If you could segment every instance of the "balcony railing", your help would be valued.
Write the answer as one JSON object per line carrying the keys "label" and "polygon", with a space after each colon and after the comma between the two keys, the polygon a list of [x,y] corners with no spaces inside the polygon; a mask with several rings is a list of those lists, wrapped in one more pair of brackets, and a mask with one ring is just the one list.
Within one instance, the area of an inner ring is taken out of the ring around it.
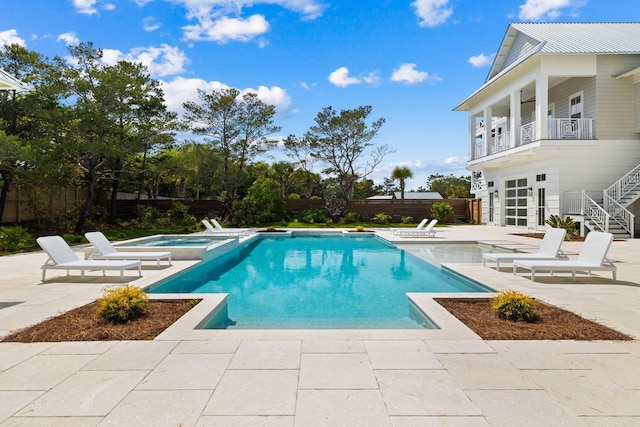
{"label": "balcony railing", "polygon": [[593,119],[585,119],[563,118],[554,119],[550,118],[548,122],[548,139],[593,139],[592,125]]}
{"label": "balcony railing", "polygon": [[[484,143],[477,144],[473,154],[475,159],[507,150],[515,147],[525,145],[536,141],[540,138],[536,133],[536,121],[522,125],[518,128],[514,139],[512,131],[504,132],[496,136],[489,139],[488,150],[485,151]],[[593,119],[553,118],[548,118],[548,134],[547,139],[554,140],[570,140],[593,139]]]}

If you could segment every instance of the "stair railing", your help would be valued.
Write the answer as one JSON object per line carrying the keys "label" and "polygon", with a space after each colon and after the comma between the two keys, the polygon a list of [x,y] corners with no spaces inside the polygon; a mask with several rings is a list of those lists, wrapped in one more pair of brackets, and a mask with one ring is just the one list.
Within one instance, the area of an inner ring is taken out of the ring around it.
{"label": "stair railing", "polygon": [[589,196],[587,195],[585,190],[582,190],[581,195],[581,205],[582,215],[587,216],[601,231],[608,232],[609,230],[609,224],[611,216],[608,212]]}
{"label": "stair railing", "polygon": [[604,204],[608,213],[610,214],[612,219],[620,225],[632,237],[634,237],[634,221],[635,215],[621,205],[611,197],[606,194],[604,196]]}
{"label": "stair railing", "polygon": [[605,209],[609,210],[606,204],[609,197],[619,203],[620,203],[623,197],[640,186],[640,165],[638,165],[612,185],[603,191],[604,195],[603,199],[605,204]]}

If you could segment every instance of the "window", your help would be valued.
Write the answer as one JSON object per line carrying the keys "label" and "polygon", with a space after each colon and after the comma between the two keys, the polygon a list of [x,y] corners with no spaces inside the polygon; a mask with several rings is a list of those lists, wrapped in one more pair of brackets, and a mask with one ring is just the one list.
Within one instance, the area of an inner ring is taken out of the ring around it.
{"label": "window", "polygon": [[536,180],[537,182],[541,182],[546,181],[546,174],[537,174],[536,176]]}
{"label": "window", "polygon": [[582,118],[583,112],[583,91],[570,96],[569,101],[569,112],[570,118]]}
{"label": "window", "polygon": [[490,188],[494,187],[494,181],[488,181],[487,184],[488,187]]}

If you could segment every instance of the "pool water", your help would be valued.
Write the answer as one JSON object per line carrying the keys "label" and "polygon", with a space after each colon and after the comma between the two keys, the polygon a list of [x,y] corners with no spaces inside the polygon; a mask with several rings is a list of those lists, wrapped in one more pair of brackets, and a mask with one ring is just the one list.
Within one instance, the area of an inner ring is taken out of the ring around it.
{"label": "pool water", "polygon": [[406,292],[485,292],[491,290],[480,285],[443,272],[439,267],[430,264],[375,237],[294,236],[289,238],[258,238],[215,259],[204,263],[173,279],[150,290],[151,293],[228,293],[226,313],[215,315],[205,328],[269,329],[351,329],[415,329],[435,326],[407,299]]}

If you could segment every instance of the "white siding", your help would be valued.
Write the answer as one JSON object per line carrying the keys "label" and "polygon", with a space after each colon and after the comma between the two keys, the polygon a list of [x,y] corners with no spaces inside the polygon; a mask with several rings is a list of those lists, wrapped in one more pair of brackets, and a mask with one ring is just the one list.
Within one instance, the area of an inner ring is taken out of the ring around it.
{"label": "white siding", "polygon": [[633,84],[634,107],[634,131],[639,134],[640,130],[640,82]]}
{"label": "white siding", "polygon": [[598,63],[597,86],[597,107],[596,116],[599,130],[597,137],[603,139],[640,139],[634,128],[634,116],[632,78],[617,79],[613,76],[640,66],[640,55],[602,55],[597,58]]}

